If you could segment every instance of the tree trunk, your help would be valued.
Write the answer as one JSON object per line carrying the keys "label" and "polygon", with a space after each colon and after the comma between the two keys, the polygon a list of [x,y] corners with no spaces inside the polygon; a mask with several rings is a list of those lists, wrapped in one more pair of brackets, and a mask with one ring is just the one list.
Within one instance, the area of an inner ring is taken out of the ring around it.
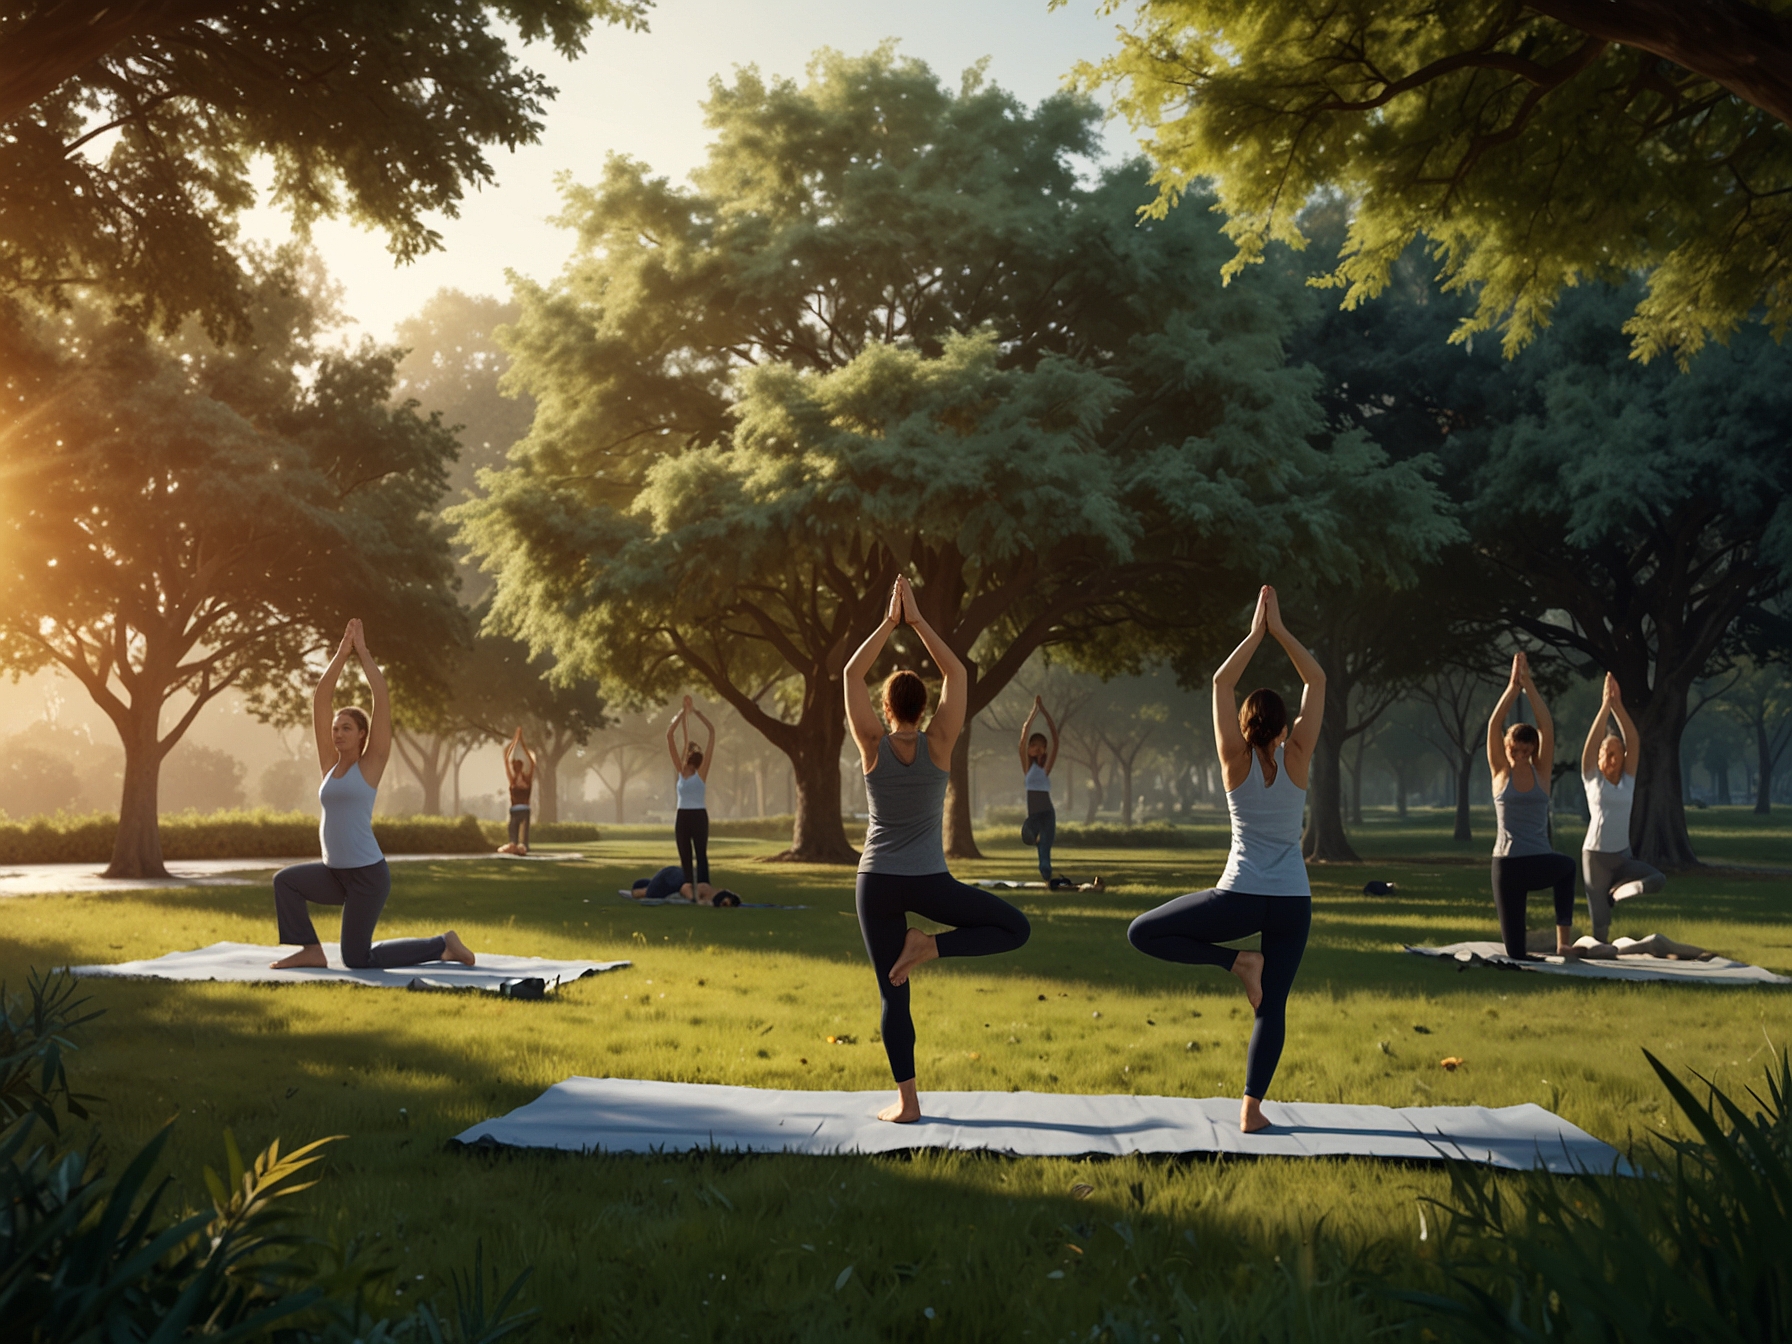
{"label": "tree trunk", "polygon": [[1363,824],[1362,801],[1362,787],[1366,734],[1362,734],[1358,736],[1351,768],[1351,790],[1350,821],[1354,826]]}
{"label": "tree trunk", "polygon": [[1456,796],[1456,809],[1453,839],[1459,842],[1472,842],[1472,833],[1470,803],[1472,780],[1476,761],[1474,751],[1464,751],[1461,756],[1455,772]]}
{"label": "tree trunk", "polygon": [[1756,725],[1756,737],[1758,758],[1756,796],[1754,811],[1757,815],[1771,815],[1771,788],[1775,762],[1764,721]]}
{"label": "tree trunk", "polygon": [[1122,806],[1122,824],[1129,827],[1133,824],[1134,814],[1133,765],[1131,758],[1116,756],[1121,770],[1123,791]]}
{"label": "tree trunk", "polygon": [[160,766],[165,752],[158,740],[158,714],[133,713],[129,734],[121,734],[125,753],[124,776],[119,819],[111,860],[103,876],[124,879],[163,878],[168,876],[160,843],[158,794]]}
{"label": "tree trunk", "polygon": [[1324,719],[1309,770],[1308,821],[1302,840],[1303,854],[1309,862],[1360,862],[1347,837],[1342,812],[1344,725],[1347,697],[1337,697],[1337,711]]}
{"label": "tree trunk", "polygon": [[775,857],[780,861],[856,864],[859,854],[846,840],[841,799],[842,782],[838,735],[828,735],[833,739],[825,742],[806,741],[790,756],[795,787],[795,814],[790,848]]}
{"label": "tree trunk", "polygon": [[1086,809],[1085,824],[1093,824],[1096,820],[1105,795],[1100,776],[1100,757],[1098,752],[1092,752],[1090,761],[1089,796]]}
{"label": "tree trunk", "polygon": [[1681,765],[1681,741],[1687,719],[1684,687],[1678,691],[1658,685],[1644,713],[1637,717],[1641,748],[1630,834],[1632,851],[1645,861],[1665,869],[1699,866],[1685,822]]}
{"label": "tree trunk", "polygon": [[943,820],[945,856],[949,859],[983,859],[974,838],[972,822],[972,792],[970,778],[970,750],[973,722],[967,718],[953,750]]}

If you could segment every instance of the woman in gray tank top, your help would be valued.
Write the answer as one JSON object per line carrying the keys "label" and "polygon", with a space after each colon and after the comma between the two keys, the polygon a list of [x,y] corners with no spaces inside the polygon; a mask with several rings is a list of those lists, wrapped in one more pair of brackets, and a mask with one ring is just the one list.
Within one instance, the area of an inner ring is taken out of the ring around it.
{"label": "woman in gray tank top", "polygon": [[[1507,686],[1490,719],[1486,736],[1496,818],[1496,835],[1491,864],[1491,884],[1502,940],[1507,956],[1526,960],[1526,909],[1530,890],[1551,889],[1554,897],[1557,954],[1575,957],[1571,927],[1575,887],[1575,865],[1567,856],[1554,851],[1549,838],[1551,765],[1554,745],[1553,720],[1531,677],[1525,653],[1515,654]],[[1521,693],[1530,701],[1537,723],[1505,726],[1506,719]]]}
{"label": "woman in gray tank top", "polygon": [[[1216,966],[1240,980],[1254,1015],[1240,1116],[1241,1131],[1251,1133],[1269,1127],[1261,1109],[1282,1052],[1286,1034],[1286,1005],[1310,932],[1312,902],[1300,844],[1309,767],[1323,718],[1326,680],[1317,660],[1285,629],[1274,588],[1263,586],[1247,637],[1212,676],[1213,725],[1232,828],[1228,863],[1215,888],[1183,895],[1137,918],[1128,929],[1129,942],[1149,956],[1184,964]],[[1291,660],[1304,685],[1299,714],[1290,726],[1285,704],[1274,690],[1259,687],[1237,705],[1237,683],[1266,636],[1274,638]],[[1237,950],[1224,944],[1260,934],[1260,950]]]}
{"label": "woman in gray tank top", "polygon": [[[392,738],[389,697],[384,676],[367,650],[361,620],[350,620],[338,650],[326,669],[313,696],[314,733],[322,779],[319,793],[321,862],[289,866],[275,873],[274,888],[280,943],[300,945],[299,951],[269,964],[276,970],[329,965],[307,909],[309,903],[342,906],[340,945],[343,963],[350,968],[407,966],[447,959],[473,966],[475,956],[452,929],[432,938],[395,939],[373,945],[372,936],[390,891],[390,870],[373,834],[371,820],[377,788],[390,757]],[[357,657],[371,691],[372,716],[356,707],[332,712],[333,697],[342,669],[351,653]]]}
{"label": "woman in gray tank top", "polygon": [[[896,1102],[878,1113],[880,1119],[905,1123],[920,1119],[914,1058],[915,1031],[910,1010],[909,976],[915,968],[936,958],[982,956],[1015,950],[1027,941],[1031,928],[1022,912],[989,892],[956,882],[947,870],[942,841],[942,814],[953,751],[965,720],[967,683],[964,665],[921,614],[907,579],[894,583],[885,619],[853,655],[844,672],[847,718],[863,764],[869,816],[856,884],[856,909],[882,1001],[881,1034],[899,1094]],[[918,727],[928,705],[926,684],[912,671],[893,672],[883,687],[883,721],[870,698],[865,679],[896,628],[905,621],[913,627],[942,676],[941,700],[925,734]],[[952,928],[936,936],[907,926],[910,912]]]}

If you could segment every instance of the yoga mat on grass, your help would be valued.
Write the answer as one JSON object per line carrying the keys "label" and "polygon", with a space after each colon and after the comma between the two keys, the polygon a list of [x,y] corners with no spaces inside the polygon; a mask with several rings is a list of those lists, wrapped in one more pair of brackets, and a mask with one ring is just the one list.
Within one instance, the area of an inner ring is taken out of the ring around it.
{"label": "yoga mat on grass", "polygon": [[675,906],[718,909],[759,909],[804,910],[810,908],[805,905],[781,905],[769,903],[743,901],[736,907],[716,907],[700,901],[688,901],[680,896],[653,898],[636,898],[619,889],[619,898],[633,905],[654,907],[663,906]]}
{"label": "yoga mat on grass", "polygon": [[222,942],[200,949],[169,953],[154,959],[68,967],[78,977],[146,978],[179,981],[225,981],[263,983],[300,983],[340,981],[385,988],[407,989],[417,980],[419,989],[475,989],[502,994],[506,983],[537,978],[549,989],[593,974],[631,965],[630,961],[569,961],[480,953],[473,968],[453,962],[432,962],[409,967],[350,969],[341,965],[339,944],[322,944],[330,967],[273,970],[268,963],[291,953],[292,948]]}
{"label": "yoga mat on grass", "polygon": [[1539,1106],[1394,1108],[1330,1104],[1265,1102],[1271,1128],[1248,1136],[1238,1132],[1238,1100],[1146,1096],[922,1091],[923,1119],[905,1126],[879,1121],[875,1113],[892,1100],[892,1091],[837,1093],[572,1076],[506,1116],[480,1123],[456,1137],[459,1144],[612,1153],[662,1153],[715,1149],[730,1152],[824,1155],[886,1153],[938,1148],[1045,1157],[1100,1155],[1217,1153],[1257,1156],[1318,1157],[1362,1156],[1405,1161],[1465,1160],[1513,1170],[1631,1172],[1616,1150]]}
{"label": "yoga mat on grass", "polygon": [[1405,950],[1418,955],[1453,960],[1462,966],[1477,965],[1580,977],[1584,979],[1637,980],[1738,985],[1757,984],[1792,984],[1792,979],[1750,964],[1719,957],[1706,961],[1680,961],[1645,955],[1621,956],[1615,959],[1566,959],[1551,955],[1538,960],[1518,960],[1507,956],[1502,943],[1470,941],[1437,947],[1407,945]]}

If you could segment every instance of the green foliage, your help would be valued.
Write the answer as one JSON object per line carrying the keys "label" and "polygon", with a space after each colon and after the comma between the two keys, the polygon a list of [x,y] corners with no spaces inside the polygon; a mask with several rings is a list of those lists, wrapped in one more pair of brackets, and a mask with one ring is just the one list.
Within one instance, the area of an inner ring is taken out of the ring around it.
{"label": "green foliage", "polygon": [[640,28],[652,0],[400,0],[378,4],[282,0],[257,5],[158,2],[92,12],[55,5],[12,6],[0,19],[0,177],[8,184],[8,208],[0,224],[0,295],[17,291],[53,302],[94,287],[136,322],[157,321],[170,331],[194,313],[217,331],[248,331],[235,219],[256,201],[250,178],[258,155],[273,162],[272,202],[304,229],[318,217],[343,214],[387,233],[394,256],[409,261],[442,245],[427,218],[438,211],[453,216],[464,191],[496,180],[485,151],[535,143],[552,87],[513,56],[506,39],[549,40],[565,55],[577,54],[595,21]]}
{"label": "green foliage", "polygon": [[[257,810],[208,813],[177,813],[160,818],[163,857],[172,861],[200,859],[314,857],[320,853],[317,815]],[[0,863],[103,863],[111,857],[118,824],[116,816],[97,815],[37,817],[23,823],[0,821]],[[492,849],[478,821],[470,816],[454,818],[436,816],[380,817],[374,818],[374,836],[386,853],[479,853]]]}
{"label": "green foliage", "polygon": [[[531,845],[570,843],[596,843],[602,839],[603,832],[595,825],[581,822],[554,822],[532,821],[529,836]],[[492,847],[508,840],[507,822],[482,820],[477,823],[481,834]]]}
{"label": "green foliage", "polygon": [[1614,1180],[1587,1174],[1567,1180],[1532,1176],[1501,1184],[1483,1170],[1454,1164],[1442,1261],[1454,1288],[1453,1299],[1405,1293],[1403,1299],[1430,1308],[1469,1339],[1657,1342],[1696,1344],[1782,1340],[1792,1333],[1792,1111],[1792,1061],[1784,1052],[1766,1075],[1766,1097],[1749,1090],[1756,1111],[1712,1083],[1707,1105],[1648,1051],[1643,1053],[1697,1139],[1660,1142],[1646,1157],[1653,1169],[1644,1180]]}
{"label": "green foliage", "polygon": [[83,1103],[94,1099],[73,1093],[67,1077],[65,1053],[75,1049],[69,1034],[101,1015],[100,1011],[81,1013],[90,1000],[77,997],[76,979],[65,972],[38,973],[34,968],[27,976],[28,1002],[19,1002],[0,981],[0,1133],[28,1115],[54,1133],[59,1132],[58,1102],[66,1115],[85,1119],[88,1114]]}
{"label": "green foliage", "polygon": [[[1633,47],[1609,44],[1525,6],[1353,0],[1316,10],[1290,0],[1109,0],[1108,10],[1135,12],[1119,54],[1079,72],[1084,86],[1109,89],[1121,114],[1146,135],[1159,194],[1147,213],[1160,217],[1192,190],[1212,184],[1236,248],[1228,276],[1263,258],[1270,242],[1304,245],[1300,213],[1319,190],[1341,190],[1352,209],[1347,245],[1329,277],[1351,307],[1380,293],[1405,250],[1422,236],[1449,289],[1474,296],[1452,339],[1498,327],[1512,355],[1546,326],[1564,286],[1649,275],[1625,330],[1644,359],[1669,350],[1684,360],[1757,318],[1782,336],[1792,322],[1783,240],[1792,212],[1792,127],[1702,77]],[[1735,52],[1734,67],[1774,57]]]}

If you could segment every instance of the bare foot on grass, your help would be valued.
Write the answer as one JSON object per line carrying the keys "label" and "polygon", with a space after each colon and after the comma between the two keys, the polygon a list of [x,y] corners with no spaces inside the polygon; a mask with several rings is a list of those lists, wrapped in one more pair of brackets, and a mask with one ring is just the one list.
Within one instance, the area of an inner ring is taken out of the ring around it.
{"label": "bare foot on grass", "polygon": [[328,963],[320,945],[312,944],[301,948],[298,952],[269,963],[271,969],[303,968],[327,968]]}
{"label": "bare foot on grass", "polygon": [[470,967],[475,965],[475,955],[464,943],[455,931],[449,929],[443,936],[445,945],[442,959],[456,961]]}
{"label": "bare foot on grass", "polygon": [[915,1080],[910,1080],[897,1084],[899,1096],[897,1102],[879,1111],[878,1118],[884,1121],[896,1123],[913,1123],[921,1117]]}
{"label": "bare foot on grass", "polygon": [[906,983],[912,970],[922,964],[938,958],[937,940],[934,936],[910,927],[906,934],[903,950],[889,974],[889,981],[893,986],[900,987]]}
{"label": "bare foot on grass", "polygon": [[1246,1095],[1242,1101],[1240,1117],[1240,1128],[1242,1133],[1253,1133],[1269,1127],[1270,1123],[1262,1113],[1260,1099]]}
{"label": "bare foot on grass", "polygon": [[1248,1001],[1254,1012],[1260,1005],[1263,997],[1262,976],[1264,961],[1263,955],[1256,951],[1240,951],[1237,956],[1231,971],[1243,984]]}

